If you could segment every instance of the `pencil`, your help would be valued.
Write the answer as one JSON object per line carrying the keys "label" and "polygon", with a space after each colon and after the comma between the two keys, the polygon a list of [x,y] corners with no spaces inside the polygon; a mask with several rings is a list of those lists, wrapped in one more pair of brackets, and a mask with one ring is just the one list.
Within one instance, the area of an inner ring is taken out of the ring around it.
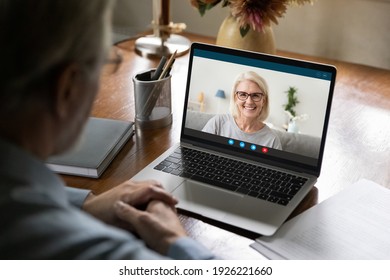
{"label": "pencil", "polygon": [[[153,88],[149,94],[149,96],[146,101],[142,111],[144,116],[150,116],[157,101],[160,95],[160,91],[162,90],[162,85],[157,83],[158,84],[155,84]],[[177,49],[171,56],[168,61],[165,65],[164,68],[157,81],[165,78],[168,77],[177,53]]]}
{"label": "pencil", "polygon": [[161,74],[159,78],[159,79],[163,79],[166,75],[167,72],[172,65],[176,57],[177,51],[177,49],[171,56],[165,66],[162,73]]}

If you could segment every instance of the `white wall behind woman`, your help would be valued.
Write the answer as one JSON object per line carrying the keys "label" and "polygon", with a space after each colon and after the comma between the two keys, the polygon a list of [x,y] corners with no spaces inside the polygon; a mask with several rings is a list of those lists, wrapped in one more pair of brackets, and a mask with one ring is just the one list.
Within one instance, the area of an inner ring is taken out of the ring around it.
{"label": "white wall behind woman", "polygon": [[[236,77],[243,72],[254,71],[265,79],[268,85],[269,90],[270,112],[267,122],[271,124],[276,128],[282,129],[284,124],[286,124],[286,113],[285,115],[283,104],[287,103],[287,96],[286,92],[290,86],[297,88],[297,96],[299,100],[299,104],[295,108],[298,115],[307,114],[309,119],[298,122],[299,129],[301,133],[319,137],[322,133],[324,117],[327,103],[328,91],[330,82],[323,80],[263,69],[203,58],[195,58],[193,64],[192,77],[190,91],[190,100],[196,101],[200,92],[204,92],[204,100],[205,104],[204,109],[204,113],[229,113],[229,106],[231,97],[235,94],[232,91]],[[226,98],[222,100],[214,95],[220,89],[224,90]]]}
{"label": "white wall behind woman", "polygon": [[[285,17],[280,19],[278,25],[274,25],[274,30],[277,48],[283,50],[369,65],[390,69],[390,53],[389,49],[390,41],[390,0],[316,0],[314,5],[294,6],[289,7]],[[173,22],[183,22],[187,24],[187,31],[208,36],[216,36],[219,27],[229,10],[218,6],[207,12],[203,18],[191,5],[189,0],[171,0],[171,16]],[[141,1],[129,0],[118,0],[118,5],[115,16],[116,23],[124,25],[128,24],[139,30],[148,28],[152,19],[152,0]]]}

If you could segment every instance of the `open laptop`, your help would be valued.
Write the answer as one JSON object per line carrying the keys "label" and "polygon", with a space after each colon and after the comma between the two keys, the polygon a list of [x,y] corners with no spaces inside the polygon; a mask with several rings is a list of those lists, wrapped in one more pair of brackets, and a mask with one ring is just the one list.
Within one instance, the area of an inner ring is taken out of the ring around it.
{"label": "open laptop", "polygon": [[[190,50],[185,102],[180,141],[160,156],[136,175],[134,180],[155,179],[161,181],[166,189],[179,199],[178,208],[263,235],[273,235],[314,185],[320,173],[336,74],[336,70],[333,66],[263,54],[198,43],[193,43]],[[229,106],[234,81],[237,74],[252,70],[265,79],[269,88],[270,113],[265,122],[281,142],[282,148],[275,148],[202,131],[205,124],[215,115],[230,115]],[[285,110],[291,88],[296,89],[295,96],[299,100],[295,108],[296,118],[290,121]]]}

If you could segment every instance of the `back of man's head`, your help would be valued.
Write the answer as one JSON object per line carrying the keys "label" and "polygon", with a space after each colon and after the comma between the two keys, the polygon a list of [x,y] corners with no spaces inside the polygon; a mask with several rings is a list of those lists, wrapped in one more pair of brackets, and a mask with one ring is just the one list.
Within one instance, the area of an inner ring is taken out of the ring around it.
{"label": "back of man's head", "polygon": [[47,87],[51,80],[52,75],[61,67],[72,62],[92,64],[98,54],[108,46],[109,41],[108,32],[104,30],[107,25],[108,12],[113,1],[107,0],[0,0],[0,36],[1,40],[0,49],[1,60],[0,69],[0,112],[5,113],[12,113],[26,103],[30,93],[38,88]]}

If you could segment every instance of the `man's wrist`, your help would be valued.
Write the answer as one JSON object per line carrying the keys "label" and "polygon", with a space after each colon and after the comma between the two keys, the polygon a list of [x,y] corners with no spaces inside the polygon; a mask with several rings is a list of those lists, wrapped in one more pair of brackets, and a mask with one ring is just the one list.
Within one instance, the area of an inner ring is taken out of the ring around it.
{"label": "man's wrist", "polygon": [[85,207],[88,203],[89,202],[97,196],[95,195],[91,190],[85,198],[84,202],[82,206],[82,209],[85,210]]}

